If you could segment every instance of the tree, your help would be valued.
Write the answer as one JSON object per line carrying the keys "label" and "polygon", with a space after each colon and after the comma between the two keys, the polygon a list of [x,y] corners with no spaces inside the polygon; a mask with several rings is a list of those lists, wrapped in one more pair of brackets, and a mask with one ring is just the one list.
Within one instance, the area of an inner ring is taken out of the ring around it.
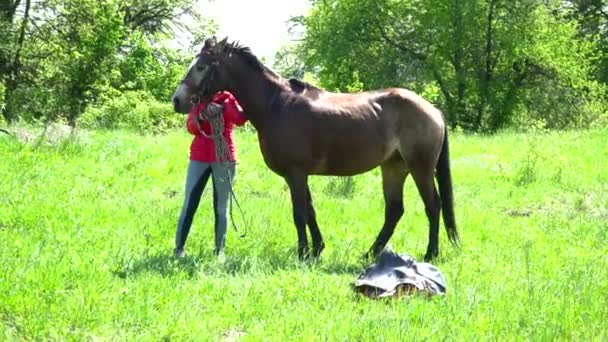
{"label": "tree", "polygon": [[162,42],[176,30],[187,29],[182,18],[186,16],[199,17],[194,10],[194,0],[129,0],[125,1],[107,0],[43,0],[34,2],[30,0],[15,0],[1,3],[0,10],[1,19],[0,32],[2,39],[0,44],[0,79],[2,83],[3,115],[9,123],[19,117],[25,117],[53,119],[59,116],[65,117],[72,125],[90,103],[97,101],[106,94],[113,95],[117,92],[136,89],[153,93],[156,98],[166,101],[169,88],[173,88],[177,76],[175,64],[183,62],[183,54],[166,48]]}
{"label": "tree", "polygon": [[579,22],[579,31],[582,37],[594,39],[598,42],[597,48],[600,54],[598,61],[594,67],[594,73],[597,79],[605,84],[608,84],[608,3],[604,0],[574,0],[570,1],[564,1],[565,7],[571,11],[565,13]]}
{"label": "tree", "polygon": [[276,72],[285,77],[302,79],[304,76],[307,70],[306,64],[304,62],[304,52],[301,44],[295,43],[291,43],[283,46],[276,52],[273,65]]}
{"label": "tree", "polygon": [[559,2],[488,0],[326,0],[315,1],[310,15],[304,19],[306,27],[305,47],[308,52],[307,63],[321,66],[319,76],[323,86],[344,90],[357,76],[367,89],[395,86],[408,87],[423,93],[443,109],[450,124],[473,130],[496,130],[514,123],[535,119],[545,120],[549,125],[557,127],[580,122],[582,115],[597,115],[596,95],[602,90],[588,77],[591,70],[589,57],[593,55],[593,43],[577,38],[576,26],[564,17],[554,14]]}

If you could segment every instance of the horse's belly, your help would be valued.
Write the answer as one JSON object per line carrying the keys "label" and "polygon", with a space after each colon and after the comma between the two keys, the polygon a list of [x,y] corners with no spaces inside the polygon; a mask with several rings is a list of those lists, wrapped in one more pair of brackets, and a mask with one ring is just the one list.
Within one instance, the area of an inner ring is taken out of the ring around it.
{"label": "horse's belly", "polygon": [[268,167],[276,173],[282,175],[294,169],[300,170],[308,174],[346,176],[363,173],[373,169],[392,156],[397,149],[398,140],[380,129],[361,129],[357,126],[347,131],[333,131],[332,134],[313,135],[296,132],[288,136],[283,131],[279,131],[278,135],[270,137],[259,135],[260,145],[263,156]]}
{"label": "horse's belly", "polygon": [[384,141],[384,143],[351,144],[346,146],[334,145],[322,159],[318,164],[318,169],[315,174],[347,176],[363,173],[372,170],[390,157],[397,149],[396,144],[391,141]]}

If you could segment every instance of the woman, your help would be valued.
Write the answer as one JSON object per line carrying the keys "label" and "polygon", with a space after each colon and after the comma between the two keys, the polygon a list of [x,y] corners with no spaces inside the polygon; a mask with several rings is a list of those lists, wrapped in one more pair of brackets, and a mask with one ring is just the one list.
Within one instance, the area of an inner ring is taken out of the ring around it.
{"label": "woman", "polygon": [[214,94],[211,107],[223,106],[222,117],[224,122],[222,135],[226,143],[228,156],[217,156],[213,136],[217,132],[212,132],[210,122],[201,120],[201,111],[209,106],[201,102],[192,108],[188,116],[187,129],[194,137],[190,147],[190,158],[187,173],[184,204],[179,218],[175,241],[175,256],[181,258],[185,256],[185,244],[192,222],[193,217],[198,207],[200,199],[210,175],[212,176],[213,186],[213,204],[215,216],[215,255],[223,254],[227,230],[227,207],[234,175],[236,158],[233,131],[234,126],[243,126],[247,120],[242,109],[234,96],[226,91]]}

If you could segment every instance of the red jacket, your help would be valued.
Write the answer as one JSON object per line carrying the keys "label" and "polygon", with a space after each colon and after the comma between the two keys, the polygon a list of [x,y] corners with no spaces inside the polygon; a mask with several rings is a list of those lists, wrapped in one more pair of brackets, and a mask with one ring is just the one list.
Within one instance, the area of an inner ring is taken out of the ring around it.
{"label": "red jacket", "polygon": [[[241,126],[245,124],[247,120],[240,105],[232,94],[226,91],[216,93],[213,97],[212,101],[216,103],[224,105],[223,113],[224,123],[224,129],[223,134],[230,152],[230,161],[236,161],[236,151],[234,142],[233,131],[234,126]],[[190,149],[190,159],[194,161],[209,163],[218,161],[216,160],[214,142],[212,138],[208,138],[202,135],[195,121],[200,111],[207,105],[201,102],[197,106],[193,106],[188,116],[187,127],[188,131],[194,136]],[[208,121],[204,121],[199,127],[207,134],[212,135],[211,127]]]}

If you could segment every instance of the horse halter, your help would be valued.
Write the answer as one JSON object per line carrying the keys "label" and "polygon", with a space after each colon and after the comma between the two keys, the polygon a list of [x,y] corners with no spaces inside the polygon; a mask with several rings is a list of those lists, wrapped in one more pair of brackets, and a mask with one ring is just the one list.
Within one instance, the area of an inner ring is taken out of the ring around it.
{"label": "horse halter", "polygon": [[[213,60],[211,63],[207,64],[205,68],[202,72],[202,74],[200,82],[192,87],[196,90],[192,94],[190,98],[191,104],[196,105],[201,102],[201,100],[206,98],[212,95],[211,86],[210,84],[214,81],[217,73],[217,68],[219,65],[219,61]],[[200,54],[207,54],[211,55],[210,51],[204,51]],[[200,55],[196,58],[200,58]]]}

